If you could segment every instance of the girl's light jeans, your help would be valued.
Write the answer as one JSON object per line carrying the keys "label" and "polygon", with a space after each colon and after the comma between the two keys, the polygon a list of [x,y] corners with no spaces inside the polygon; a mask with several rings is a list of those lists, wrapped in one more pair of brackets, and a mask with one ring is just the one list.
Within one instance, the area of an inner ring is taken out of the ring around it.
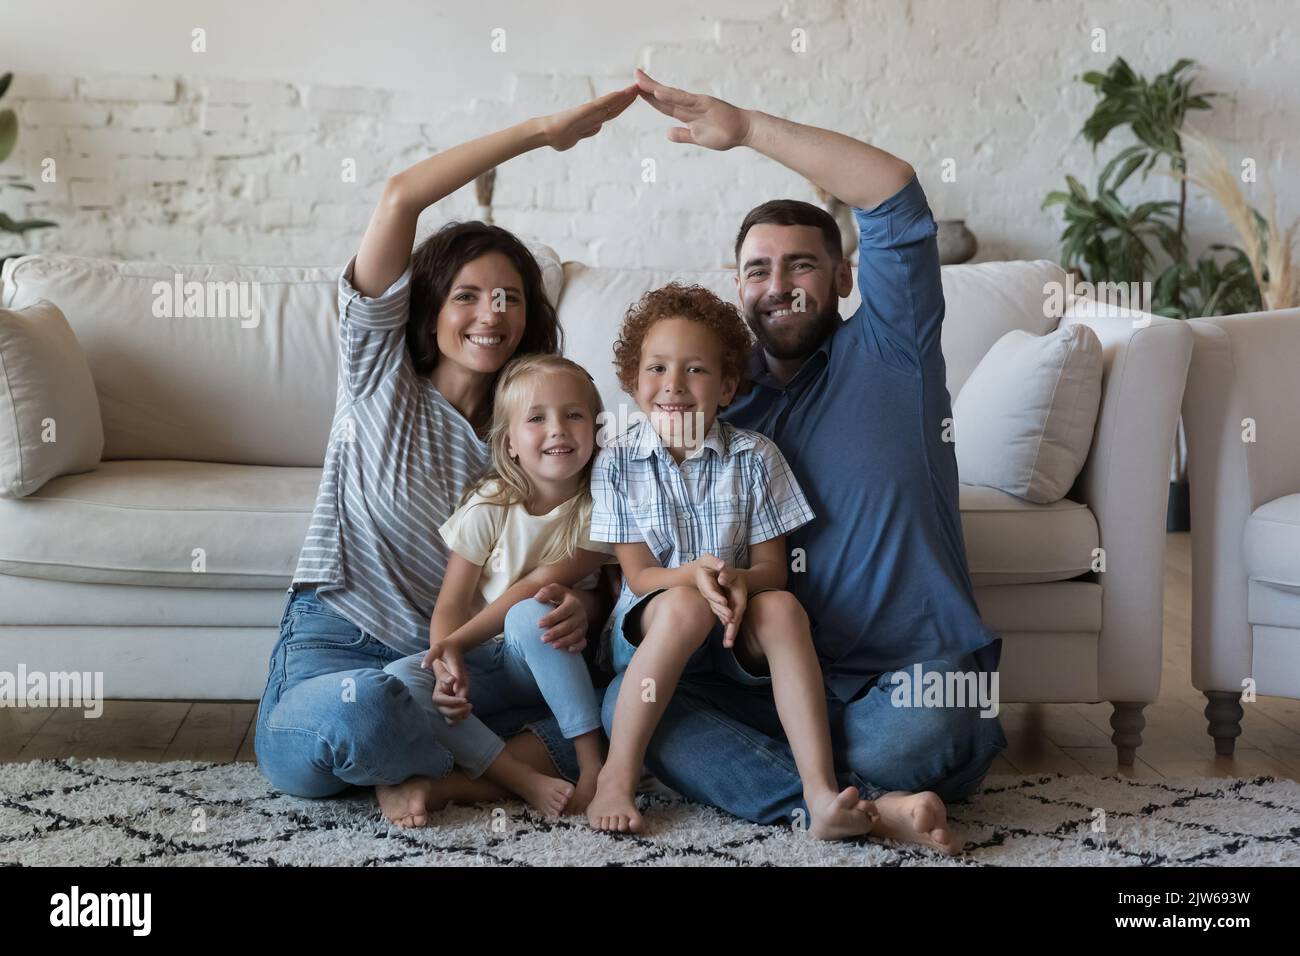
{"label": "girl's light jeans", "polygon": [[486,642],[464,654],[472,706],[470,717],[449,725],[433,703],[435,672],[421,668],[424,653],[413,654],[390,663],[383,670],[405,683],[413,699],[430,714],[436,742],[446,749],[469,777],[478,777],[500,756],[505,742],[480,719],[501,711],[543,704],[550,708],[564,737],[569,740],[601,727],[600,706],[582,654],[552,647],[541,640],[544,630],[537,621],[555,608],[532,598],[516,603],[507,613],[503,638]]}

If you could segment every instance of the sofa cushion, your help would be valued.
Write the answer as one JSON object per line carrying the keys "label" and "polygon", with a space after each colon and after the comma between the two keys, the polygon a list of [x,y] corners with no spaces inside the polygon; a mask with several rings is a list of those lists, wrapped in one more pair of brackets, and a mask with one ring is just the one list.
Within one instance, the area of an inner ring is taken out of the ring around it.
{"label": "sofa cushion", "polygon": [[0,307],[0,497],[21,497],[33,493],[54,477],[92,470],[99,463],[105,440],[95,388],[85,355],[65,317],[53,303],[42,300],[18,312]]}
{"label": "sofa cushion", "polygon": [[1244,531],[1244,552],[1247,571],[1252,579],[1277,588],[1300,590],[1300,494],[1292,494],[1268,502],[1257,508],[1247,520]]}
{"label": "sofa cushion", "polygon": [[[336,402],[339,275],[345,263],[320,267],[191,264],[125,261],[42,254],[10,259],[4,266],[4,304],[14,309],[44,298],[57,304],[80,340],[92,372],[102,414],[105,459],[176,459],[284,466],[321,466]],[[546,245],[526,243],[538,261],[548,296],[557,303],[564,275],[557,255]],[[203,293],[191,299],[190,287]]]}
{"label": "sofa cushion", "polygon": [[306,533],[321,476],[321,468],[289,468],[166,460],[104,461],[94,472],[57,478],[23,500],[0,499],[0,573],[67,581],[200,588],[287,588]]}
{"label": "sofa cushion", "polygon": [[613,363],[613,345],[626,312],[644,293],[674,281],[705,286],[729,304],[736,301],[734,270],[688,271],[594,267],[566,261],[564,287],[559,313],[564,332],[564,355],[585,368],[592,376],[607,412],[616,417],[621,404],[630,412],[637,407],[621,388]]}
{"label": "sofa cushion", "polygon": [[1104,353],[1097,335],[1088,326],[1075,323],[1039,337],[1022,330],[1010,331],[997,341],[976,367],[953,405],[957,466],[962,483],[993,487],[1035,503],[1050,503],[1066,496],[1088,457],[1100,403]]}
{"label": "sofa cushion", "polygon": [[962,484],[960,488],[961,519],[972,581],[975,587],[1067,580],[1092,571],[1093,550],[1099,546],[1099,533],[1095,517],[1085,505],[1064,498],[1047,504],[1036,504],[992,488]]}
{"label": "sofa cushion", "polygon": [[[1045,287],[1064,282],[1065,272],[1054,262],[1040,260],[953,265],[940,267],[947,313],[942,329],[942,349],[945,359],[947,384],[951,394],[957,396],[972,371],[995,342],[1007,332],[1018,328],[1038,337],[1056,329],[1060,318],[1045,307]],[[612,364],[612,346],[627,308],[644,294],[673,280],[705,286],[727,302],[736,304],[735,268],[690,271],[601,267],[566,261],[560,318],[565,331],[565,355],[589,369],[608,409],[615,413],[619,404],[631,401],[620,389]],[[862,300],[855,282],[849,296],[839,302],[841,317],[851,316]]]}
{"label": "sofa cushion", "polygon": [[[64,581],[194,588],[214,587],[287,588],[308,526],[320,478],[320,469],[233,465],[163,460],[103,462],[95,472],[56,479],[23,500],[0,500],[0,573]],[[1040,506],[993,489],[963,485],[960,490],[963,529],[973,584],[981,586],[1067,580],[1091,571],[1092,550],[1098,546],[1097,522],[1085,506],[1065,499]]]}

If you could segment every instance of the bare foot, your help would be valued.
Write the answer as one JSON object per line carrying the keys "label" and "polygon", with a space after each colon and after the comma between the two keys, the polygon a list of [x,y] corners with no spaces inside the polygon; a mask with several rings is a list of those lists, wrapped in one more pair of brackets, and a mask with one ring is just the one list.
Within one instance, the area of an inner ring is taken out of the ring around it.
{"label": "bare foot", "polygon": [[581,771],[572,796],[565,810],[566,815],[577,815],[585,813],[596,793],[599,771],[598,767],[585,771]]}
{"label": "bare foot", "polygon": [[530,770],[520,781],[519,793],[538,813],[548,817],[557,817],[562,813],[574,792],[574,786],[566,780]]}
{"label": "bare foot", "polygon": [[404,828],[421,827],[428,825],[428,811],[441,809],[448,802],[438,794],[437,781],[427,777],[417,776],[395,785],[375,785],[375,793],[383,816],[393,825]]}
{"label": "bare foot", "polygon": [[857,787],[849,787],[838,794],[832,791],[811,795],[806,798],[812,818],[808,833],[815,838],[825,840],[843,839],[862,835],[871,832],[878,819],[878,813],[874,805],[869,801],[862,800]]}
{"label": "bare foot", "polygon": [[916,793],[895,791],[883,795],[874,802],[880,819],[871,832],[873,836],[931,847],[949,855],[958,855],[960,847],[947,825],[946,808],[941,799],[931,791]]}
{"label": "bare foot", "polygon": [[642,818],[635,805],[635,784],[628,786],[602,771],[598,778],[596,791],[587,809],[588,822],[593,828],[599,830],[625,832],[640,832],[642,824]]}

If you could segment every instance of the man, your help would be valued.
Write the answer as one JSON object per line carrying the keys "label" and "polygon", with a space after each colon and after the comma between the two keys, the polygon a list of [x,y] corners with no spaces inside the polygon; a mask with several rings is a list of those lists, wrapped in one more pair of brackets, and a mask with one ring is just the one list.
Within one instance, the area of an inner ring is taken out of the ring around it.
{"label": "man", "polygon": [[[960,522],[955,454],[946,432],[952,415],[939,339],[944,309],[933,218],[912,166],[889,153],[844,135],[740,108],[718,99],[667,87],[637,70],[639,96],[684,125],[668,130],[670,140],[720,151],[744,145],[787,166],[853,208],[861,232],[857,274],[863,305],[844,323],[837,302],[851,291],[852,269],[841,253],[838,227],[823,209],[788,199],[766,203],[749,212],[737,238],[737,293],[743,313],[757,340],[752,357],[754,387],[720,414],[730,423],[765,433],[779,445],[818,517],[787,538],[791,559],[790,587],[809,614],[825,684],[838,773],[876,804],[880,817],[873,834],[957,853],[944,803],[972,795],[1006,740],[996,717],[945,698],[941,706],[904,706],[914,695],[894,693],[902,679],[957,673],[985,677],[997,667],[1001,642],[981,621],[973,598]],[[646,761],[657,777],[682,794],[759,823],[807,821],[800,780],[771,695],[718,677],[682,681],[650,745]],[[607,731],[618,691],[617,680],[604,699]]]}

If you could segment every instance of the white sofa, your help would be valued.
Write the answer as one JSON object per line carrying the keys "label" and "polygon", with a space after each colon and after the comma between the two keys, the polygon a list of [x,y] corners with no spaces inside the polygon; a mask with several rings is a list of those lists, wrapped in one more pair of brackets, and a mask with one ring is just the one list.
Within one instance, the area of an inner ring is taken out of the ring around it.
{"label": "white sofa", "polygon": [[1300,378],[1300,309],[1189,321],[1194,334],[1194,352],[1182,409],[1187,445],[1193,551],[1192,682],[1207,698],[1208,730],[1220,755],[1231,755],[1241,730],[1243,682],[1253,678],[1255,694],[1300,697]]}
{"label": "white sofa", "polygon": [[[173,265],[41,255],[9,260],[3,271],[3,304],[14,309],[46,297],[64,310],[87,355],[101,407],[105,436],[104,460],[96,471],[57,478],[27,498],[0,500],[0,666],[21,661],[31,670],[102,670],[108,697],[130,698],[257,699],[288,586],[316,492],[335,395],[336,268]],[[1113,702],[1119,760],[1128,762],[1140,741],[1141,707],[1157,697],[1161,670],[1162,582],[1168,466],[1192,342],[1183,323],[1090,317],[1075,304],[1063,320],[1090,324],[1105,347],[1105,377],[1097,427],[1086,466],[1066,500],[1038,506],[988,488],[962,486],[962,519],[978,602],[987,623],[1004,636],[1000,690],[1004,701]],[[953,398],[986,351],[1009,329],[1048,333],[1062,320],[1046,314],[1045,285],[1066,279],[1057,264],[1038,260],[943,267],[947,314],[942,337]],[[663,272],[549,262],[569,355],[591,370],[609,408],[622,400],[611,365],[613,335],[629,302],[674,277],[703,283],[731,301],[734,295],[732,272]],[[182,280],[256,282],[261,290],[261,318],[254,328],[235,318],[154,318],[153,285]],[[1090,572],[1097,547],[1106,549],[1106,573]],[[846,316],[857,306],[857,290],[841,309]]]}

